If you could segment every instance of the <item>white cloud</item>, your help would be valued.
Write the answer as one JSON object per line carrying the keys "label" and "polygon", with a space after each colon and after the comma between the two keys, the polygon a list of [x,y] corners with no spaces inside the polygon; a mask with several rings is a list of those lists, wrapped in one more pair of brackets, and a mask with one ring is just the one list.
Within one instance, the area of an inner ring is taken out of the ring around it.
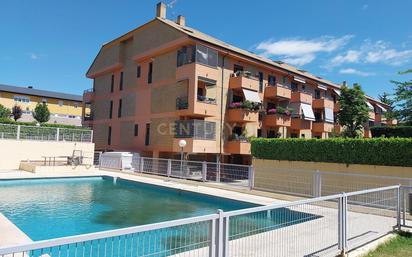
{"label": "white cloud", "polygon": [[347,68],[345,69],[341,69],[339,72],[339,73],[344,74],[348,74],[362,76],[364,77],[371,76],[375,75],[375,73],[369,72],[365,72],[361,71],[351,68]]}
{"label": "white cloud", "polygon": [[369,41],[371,40],[365,40],[359,48],[358,50],[349,50],[345,53],[338,54],[338,55],[331,59],[325,67],[328,68],[335,67],[341,65],[345,63],[359,63],[370,64],[381,63],[396,66],[404,64],[410,62],[412,59],[412,50],[408,49],[404,50],[398,50],[390,46],[390,44],[381,40],[374,42]]}
{"label": "white cloud", "polygon": [[354,63],[359,62],[359,60],[361,56],[361,51],[353,50],[348,50],[345,54],[341,54],[336,56],[331,60],[331,64],[330,65],[335,66],[342,65],[340,64],[347,63]]}
{"label": "white cloud", "polygon": [[277,41],[269,40],[259,43],[256,48],[257,50],[261,51],[261,54],[268,57],[278,56],[286,62],[291,64],[298,65],[303,65],[312,62],[316,58],[316,54],[322,52],[332,52],[346,45],[353,36],[349,35],[346,35],[338,38],[325,36],[315,39],[308,40],[298,39],[285,39]]}
{"label": "white cloud", "polygon": [[35,60],[36,60],[40,57],[38,55],[34,53],[30,53],[30,55],[29,53],[30,59]]}

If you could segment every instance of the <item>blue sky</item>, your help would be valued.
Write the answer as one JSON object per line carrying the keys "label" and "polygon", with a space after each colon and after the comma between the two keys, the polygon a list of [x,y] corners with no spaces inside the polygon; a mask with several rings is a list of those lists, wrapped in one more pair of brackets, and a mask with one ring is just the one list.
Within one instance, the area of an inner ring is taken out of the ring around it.
{"label": "blue sky", "polygon": [[[335,82],[347,81],[351,84],[355,82],[360,83],[368,94],[375,97],[384,91],[392,91],[391,79],[406,80],[396,72],[412,68],[412,21],[409,14],[412,9],[412,1],[356,0],[301,0],[275,1],[271,0],[239,1],[210,0],[206,1],[180,0],[169,1],[168,18],[175,19],[178,14],[186,16],[187,25],[202,31],[234,45],[266,56],[278,60],[283,60],[310,72]],[[92,86],[92,81],[87,79],[84,75],[102,44],[148,21],[154,17],[157,0],[112,1],[106,0],[81,1],[77,0],[64,1],[48,0],[2,0],[0,6],[0,83],[24,86],[31,85],[37,88],[74,93],[79,93]]]}

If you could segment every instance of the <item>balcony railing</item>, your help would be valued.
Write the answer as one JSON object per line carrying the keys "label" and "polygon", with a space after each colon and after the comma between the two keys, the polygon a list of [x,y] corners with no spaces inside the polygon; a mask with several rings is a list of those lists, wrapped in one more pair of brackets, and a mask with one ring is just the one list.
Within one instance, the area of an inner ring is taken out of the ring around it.
{"label": "balcony railing", "polygon": [[185,97],[177,97],[176,100],[176,110],[183,110],[188,109],[188,105],[189,105],[188,101],[188,97],[187,96]]}
{"label": "balcony railing", "polygon": [[239,89],[243,88],[250,89],[256,91],[260,90],[259,89],[259,80],[250,73],[246,72],[238,72],[231,75],[229,82],[229,87],[233,89]]}
{"label": "balcony railing", "polygon": [[273,98],[278,97],[288,99],[292,98],[291,97],[291,90],[289,86],[278,83],[276,85],[268,84],[266,84],[264,95],[267,98]]}
{"label": "balcony railing", "polygon": [[302,102],[311,104],[312,102],[312,94],[310,92],[304,91],[292,91],[291,96],[291,102]]}
{"label": "balcony railing", "polygon": [[206,96],[198,95],[197,96],[197,101],[200,102],[208,104],[216,104],[216,99],[207,97]]}
{"label": "balcony railing", "polygon": [[94,88],[91,88],[84,90],[84,93],[93,93],[94,92]]}
{"label": "balcony railing", "polygon": [[175,138],[189,138],[209,140],[216,140],[216,124],[215,122],[200,120],[177,120],[175,123]]}

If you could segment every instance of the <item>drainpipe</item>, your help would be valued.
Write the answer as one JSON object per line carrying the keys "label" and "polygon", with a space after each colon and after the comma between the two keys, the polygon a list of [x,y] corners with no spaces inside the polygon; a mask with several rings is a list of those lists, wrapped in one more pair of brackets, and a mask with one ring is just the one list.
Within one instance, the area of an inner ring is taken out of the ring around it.
{"label": "drainpipe", "polygon": [[225,60],[228,54],[230,53],[226,53],[223,57],[222,59],[221,68],[221,97],[220,116],[220,134],[219,143],[220,141],[219,148],[219,162],[221,161],[222,149],[223,131],[223,106],[224,88],[224,76]]}

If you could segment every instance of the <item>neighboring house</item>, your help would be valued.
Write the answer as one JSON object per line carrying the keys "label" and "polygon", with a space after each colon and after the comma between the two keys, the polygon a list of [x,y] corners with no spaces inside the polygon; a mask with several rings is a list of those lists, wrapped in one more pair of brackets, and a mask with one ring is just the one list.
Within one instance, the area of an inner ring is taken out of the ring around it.
{"label": "neighboring house", "polygon": [[21,107],[23,111],[23,115],[18,121],[30,122],[34,120],[32,113],[38,103],[46,103],[51,114],[48,123],[72,125],[81,126],[82,108],[82,96],[43,90],[35,89],[32,87],[20,87],[0,84],[0,104],[10,109],[14,106],[17,105]]}
{"label": "neighboring house", "polygon": [[[179,15],[176,22],[166,19],[166,5],[159,2],[155,19],[103,45],[88,71],[86,76],[94,80],[92,89],[85,91],[83,98],[86,108],[92,108],[90,113],[85,112],[84,125],[93,128],[96,148],[102,150],[138,151],[146,156],[161,157],[177,157],[181,149],[178,144],[180,139],[185,139],[187,144],[184,148],[191,159],[214,161],[219,157],[222,162],[251,163],[250,145],[246,139],[251,136],[266,137],[314,137],[327,138],[335,127],[335,119],[338,108],[336,100],[340,92],[340,85],[331,82],[278,61],[273,61],[225,43],[185,25],[185,18]],[[376,110],[389,107],[369,97],[371,106]],[[284,114],[288,108],[294,109],[290,115]],[[258,111],[256,105],[261,105],[262,109]]]}

